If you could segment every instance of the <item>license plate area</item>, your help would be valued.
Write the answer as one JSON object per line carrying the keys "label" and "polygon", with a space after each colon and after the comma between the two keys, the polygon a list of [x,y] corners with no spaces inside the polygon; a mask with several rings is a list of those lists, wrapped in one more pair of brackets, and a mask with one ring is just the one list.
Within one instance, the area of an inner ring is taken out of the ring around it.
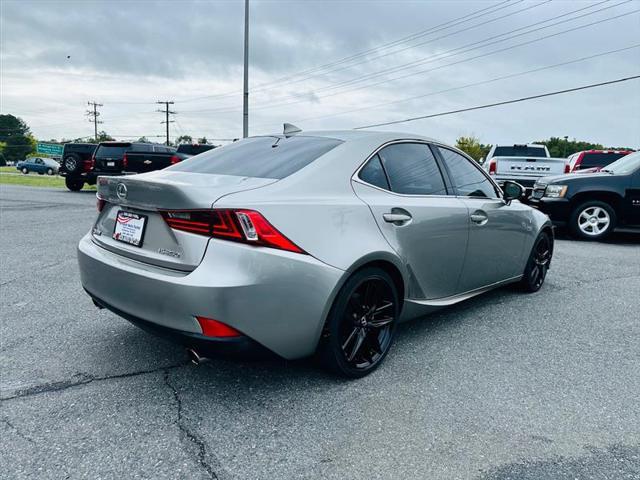
{"label": "license plate area", "polygon": [[117,212],[117,213],[114,231],[112,238],[123,243],[138,247],[142,246],[147,219],[147,216],[127,211],[121,210]]}
{"label": "license plate area", "polygon": [[108,167],[113,167],[115,166],[115,162],[113,161],[107,161],[106,163]]}

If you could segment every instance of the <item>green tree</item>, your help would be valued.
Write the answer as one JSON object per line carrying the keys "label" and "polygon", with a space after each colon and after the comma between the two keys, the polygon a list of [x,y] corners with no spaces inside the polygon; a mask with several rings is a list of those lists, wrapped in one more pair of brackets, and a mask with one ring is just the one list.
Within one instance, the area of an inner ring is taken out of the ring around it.
{"label": "green tree", "polygon": [[36,140],[31,134],[30,130],[26,123],[21,119],[9,114],[2,114],[0,117],[0,142],[6,145],[2,149],[2,153],[5,161],[12,161],[16,162],[25,159],[28,154],[34,152],[36,148]]}
{"label": "green tree", "polygon": [[204,137],[197,139],[197,143],[202,144],[208,144],[208,142],[206,138],[207,137]]}
{"label": "green tree", "polygon": [[491,146],[482,144],[477,137],[473,136],[460,136],[456,141],[456,147],[466,153],[477,161],[479,161],[486,156]]}
{"label": "green tree", "polygon": [[154,143],[152,142],[145,137],[147,136],[141,136],[137,141],[137,142],[144,143]]}
{"label": "green tree", "polygon": [[98,142],[114,141],[115,139],[109,135],[104,131],[100,131],[99,133],[98,131],[98,136],[96,140]]}
{"label": "green tree", "polygon": [[180,135],[175,141],[176,145],[185,144],[189,144],[193,143],[193,140],[191,136],[189,135]]}

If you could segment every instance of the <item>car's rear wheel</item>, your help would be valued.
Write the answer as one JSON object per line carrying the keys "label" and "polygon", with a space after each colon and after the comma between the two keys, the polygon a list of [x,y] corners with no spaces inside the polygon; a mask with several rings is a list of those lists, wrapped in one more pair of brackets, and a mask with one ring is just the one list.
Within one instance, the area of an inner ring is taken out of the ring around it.
{"label": "car's rear wheel", "polygon": [[21,170],[24,175],[25,173],[25,175],[29,173],[28,169],[25,167],[24,166]]}
{"label": "car's rear wheel", "polygon": [[67,173],[75,173],[80,171],[81,161],[80,157],[77,154],[71,153],[64,157],[63,165]]}
{"label": "car's rear wheel", "polygon": [[535,241],[527,263],[523,277],[520,283],[523,290],[527,292],[537,292],[541,288],[545,281],[547,272],[549,268],[553,252],[551,236],[545,232],[541,232]]}
{"label": "car's rear wheel", "polygon": [[348,377],[355,378],[363,377],[377,368],[388,353],[394,337],[399,311],[399,302],[397,290],[392,279],[384,270],[377,268],[365,268],[355,273],[343,286],[333,304],[318,352],[322,363],[331,370]]}
{"label": "car's rear wheel", "polygon": [[65,177],[65,184],[68,189],[72,191],[79,191],[83,188],[84,184],[84,181],[80,179],[76,178]]}
{"label": "car's rear wheel", "polygon": [[587,240],[599,240],[603,239],[611,233],[615,227],[617,219],[614,209],[607,203],[601,201],[591,200],[577,206],[573,211],[570,217],[570,229],[572,234],[577,237]]}

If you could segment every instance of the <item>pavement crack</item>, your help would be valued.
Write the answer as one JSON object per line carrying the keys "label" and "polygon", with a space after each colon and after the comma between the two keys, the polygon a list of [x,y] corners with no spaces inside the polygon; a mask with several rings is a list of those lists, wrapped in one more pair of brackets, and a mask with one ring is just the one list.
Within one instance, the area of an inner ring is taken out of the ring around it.
{"label": "pavement crack", "polygon": [[15,390],[12,395],[4,397],[0,397],[0,402],[6,401],[19,398],[23,398],[44,393],[63,391],[69,389],[95,382],[133,377],[166,371],[179,368],[184,366],[188,363],[181,363],[173,365],[151,369],[112,375],[101,376],[97,376],[85,373],[79,373],[72,376],[71,378],[59,381],[50,382],[21,389]]}
{"label": "pavement crack", "polygon": [[186,438],[197,450],[197,459],[210,478],[215,479],[219,478],[211,465],[207,461],[206,457],[207,455],[205,442],[189,429],[183,420],[183,412],[182,401],[178,391],[175,386],[171,383],[169,376],[169,369],[164,370],[164,382],[171,391],[173,395],[177,412],[177,418],[175,423],[179,430]]}
{"label": "pavement crack", "polygon": [[22,433],[18,427],[17,427],[11,422],[6,418],[2,418],[3,423],[5,423],[10,429],[14,431],[17,436],[34,445],[35,445],[36,442],[28,436]]}

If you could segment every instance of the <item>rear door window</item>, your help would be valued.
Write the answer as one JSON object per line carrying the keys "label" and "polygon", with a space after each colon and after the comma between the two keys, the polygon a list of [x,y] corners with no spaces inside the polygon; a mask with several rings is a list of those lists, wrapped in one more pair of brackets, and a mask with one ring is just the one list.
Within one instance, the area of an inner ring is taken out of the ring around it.
{"label": "rear door window", "polygon": [[544,148],[540,147],[533,147],[525,145],[516,145],[512,146],[497,146],[492,156],[507,156],[530,157],[545,157],[547,156]]}
{"label": "rear door window", "polygon": [[492,183],[479,168],[472,163],[473,162],[462,155],[452,150],[441,147],[437,147],[450,174],[450,178],[459,196],[489,198],[498,198],[498,193]]}
{"label": "rear door window", "polygon": [[123,144],[121,145],[100,145],[96,151],[95,157],[106,158],[120,158],[124,156],[130,146],[129,144]]}
{"label": "rear door window", "polygon": [[580,168],[584,169],[589,168],[606,166],[624,156],[626,154],[620,153],[585,153],[580,165]]}
{"label": "rear door window", "polygon": [[443,178],[436,160],[428,145],[417,143],[397,143],[384,148],[378,152],[387,175],[392,191],[400,194],[423,195],[446,195],[447,193]]}
{"label": "rear door window", "polygon": [[378,155],[374,155],[361,170],[358,177],[365,182],[386,190],[390,190],[390,188],[386,174],[382,166],[381,161]]}
{"label": "rear door window", "polygon": [[170,168],[175,171],[263,178],[282,179],[308,165],[343,142],[334,138],[302,136],[286,137],[253,137],[236,142],[224,147],[213,149],[181,162]]}

